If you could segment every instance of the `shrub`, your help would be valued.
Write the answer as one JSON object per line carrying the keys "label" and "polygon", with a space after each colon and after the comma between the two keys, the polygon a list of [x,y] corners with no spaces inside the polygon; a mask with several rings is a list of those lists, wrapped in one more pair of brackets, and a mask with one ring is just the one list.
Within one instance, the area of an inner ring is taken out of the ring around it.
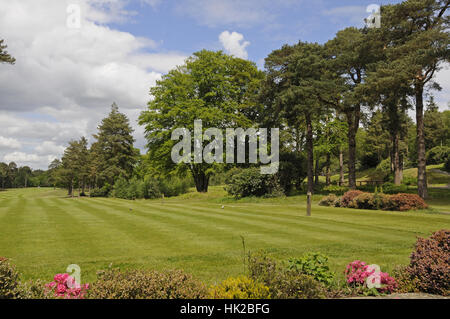
{"label": "shrub", "polygon": [[161,179],[159,182],[159,191],[167,197],[172,197],[180,195],[188,192],[190,186],[190,182],[187,178],[183,179],[178,177],[170,177],[166,179]]}
{"label": "shrub", "polygon": [[276,299],[318,299],[326,297],[326,291],[325,287],[311,276],[300,273],[298,270],[291,270],[279,264],[274,260],[261,253],[257,253],[257,254],[249,256],[249,269],[251,278],[262,283],[269,288],[271,298]]}
{"label": "shrub", "polygon": [[403,184],[407,186],[417,186],[417,177],[407,176],[406,175],[403,179]]}
{"label": "shrub", "polygon": [[375,200],[374,194],[368,193],[362,193],[355,197],[351,203],[349,203],[348,207],[362,209],[366,209],[370,210],[374,209],[378,209],[377,204]]}
{"label": "shrub", "polygon": [[94,189],[90,191],[90,197],[108,197],[108,196],[112,189],[112,187],[107,183],[101,188]]}
{"label": "shrub", "polygon": [[18,293],[17,296],[18,299],[50,299],[54,298],[54,294],[49,291],[45,286],[44,282],[40,280],[35,280],[37,281],[20,282],[17,288]]}
{"label": "shrub", "polygon": [[123,272],[116,269],[98,273],[98,281],[92,284],[89,294],[89,298],[100,299],[199,299],[207,297],[207,289],[203,284],[182,271],[169,271],[163,272],[140,270],[135,270]]}
{"label": "shrub", "polygon": [[6,258],[0,257],[0,299],[12,299],[17,297],[18,295],[19,275],[14,266],[10,264]]}
{"label": "shrub", "polygon": [[330,271],[328,263],[328,257],[322,254],[318,253],[308,253],[299,258],[294,258],[289,260],[289,269],[300,272],[300,273],[312,276],[316,280],[326,285],[331,285],[333,281],[334,277],[333,273]]}
{"label": "shrub", "polygon": [[416,194],[398,194],[389,196],[389,206],[390,204],[389,210],[404,211],[424,209],[428,208],[428,206],[422,198]]}
{"label": "shrub", "polygon": [[349,207],[349,205],[354,201],[352,200],[364,192],[357,190],[352,190],[347,192],[342,196],[341,201],[341,207]]}
{"label": "shrub", "polygon": [[341,195],[342,195],[348,191],[349,189],[348,187],[335,185],[330,185],[323,188],[323,191],[330,194]]}
{"label": "shrub", "polygon": [[411,274],[407,266],[397,266],[393,271],[393,275],[398,285],[398,289],[397,287],[396,292],[401,293],[416,293],[420,291],[419,288],[419,280],[415,277],[411,276]]}
{"label": "shrub", "polygon": [[275,175],[265,175],[261,173],[259,168],[250,168],[248,169],[244,169],[232,175],[228,181],[226,189],[229,194],[234,196],[238,198],[254,196],[258,197],[267,196],[281,195],[282,191],[278,183],[277,179]]}
{"label": "shrub", "polygon": [[446,163],[449,158],[450,158],[450,147],[448,146],[438,146],[429,150],[426,154],[426,160],[428,165],[439,164]]}
{"label": "shrub", "polygon": [[319,204],[320,206],[324,206],[339,207],[340,205],[340,199],[336,195],[332,194],[329,195],[324,197],[320,200]]}
{"label": "shrub", "polygon": [[407,192],[408,188],[406,185],[395,185],[392,183],[384,183],[382,187],[383,193],[388,194],[394,194],[403,193]]}
{"label": "shrub", "polygon": [[89,289],[89,284],[85,284],[81,285],[76,283],[75,278],[66,273],[62,274],[58,274],[54,276],[54,281],[51,282],[45,285],[49,292],[53,293],[54,297],[68,299],[84,299]]}
{"label": "shrub", "polygon": [[447,296],[450,295],[450,230],[442,230],[435,232],[429,239],[418,238],[413,252],[410,257],[410,263],[408,270],[412,277],[418,279],[417,283],[420,290],[429,293],[433,293]]}
{"label": "shrub", "polygon": [[210,289],[209,296],[214,299],[269,299],[270,297],[269,288],[262,283],[256,282],[252,279],[244,276],[242,276],[235,278],[228,278],[218,285],[213,287]]}
{"label": "shrub", "polygon": [[396,281],[388,273],[380,272],[377,274],[375,273],[375,269],[371,269],[366,263],[359,260],[356,260],[347,265],[345,272],[346,279],[348,284],[352,287],[357,288],[362,288],[362,293],[370,293],[370,289],[366,282],[371,279],[374,284],[376,280],[376,276],[379,276],[380,283],[380,287],[375,288],[377,293],[381,293],[385,294],[394,292],[398,286]]}

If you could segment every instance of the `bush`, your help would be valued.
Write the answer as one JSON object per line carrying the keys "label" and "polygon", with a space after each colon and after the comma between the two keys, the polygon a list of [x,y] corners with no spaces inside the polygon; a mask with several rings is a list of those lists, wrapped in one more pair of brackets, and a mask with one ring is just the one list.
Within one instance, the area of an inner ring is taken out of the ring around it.
{"label": "bush", "polygon": [[406,175],[403,179],[403,184],[407,186],[417,186],[417,177],[407,176]]}
{"label": "bush", "polygon": [[435,232],[429,239],[419,238],[415,245],[415,249],[410,257],[410,263],[408,270],[412,277],[418,279],[417,283],[420,290],[429,293],[439,294],[446,296],[450,295],[450,230],[442,230]]}
{"label": "bush", "polygon": [[438,146],[429,150],[426,154],[426,160],[428,165],[430,165],[446,163],[450,157],[450,147],[446,146]]}
{"label": "bush", "polygon": [[167,197],[172,197],[180,195],[188,192],[190,185],[190,181],[186,178],[170,177],[166,179],[161,179],[159,182],[159,191]]}
{"label": "bush", "polygon": [[334,277],[333,273],[330,271],[328,263],[328,257],[322,254],[318,253],[309,253],[304,255],[300,258],[294,258],[289,260],[289,269],[300,272],[300,273],[312,276],[316,280],[328,286],[332,284]]}
{"label": "bush", "polygon": [[265,175],[261,173],[259,168],[251,168],[247,169],[244,169],[232,175],[228,181],[226,189],[229,194],[238,198],[254,196],[258,197],[267,196],[278,196],[283,194],[275,175]]}
{"label": "bush", "polygon": [[323,188],[323,191],[330,194],[341,195],[342,195],[349,190],[349,188],[344,186],[332,185],[330,185]]}
{"label": "bush", "polygon": [[37,281],[21,282],[20,282],[17,288],[18,293],[17,296],[18,299],[50,299],[55,298],[53,294],[49,292],[49,290],[45,288],[45,283],[40,280],[35,280]]}
{"label": "bush", "polygon": [[404,193],[408,191],[408,187],[405,185],[395,185],[392,183],[384,183],[382,187],[382,189],[383,193],[388,194],[395,194]]}
{"label": "bush", "polygon": [[349,207],[350,204],[352,204],[353,200],[358,196],[364,192],[357,190],[352,190],[347,192],[342,196],[341,201],[341,207]]}
{"label": "bush", "polygon": [[10,264],[6,258],[0,257],[0,299],[12,299],[18,297],[18,291],[17,291],[19,284],[19,275],[14,266]]}
{"label": "bush", "polygon": [[203,284],[182,271],[169,271],[163,272],[140,270],[135,270],[123,272],[116,269],[98,273],[98,281],[93,284],[89,292],[89,298],[100,299],[200,299],[207,297],[207,289]]}
{"label": "bush", "polygon": [[287,267],[281,266],[274,260],[261,253],[249,256],[249,269],[251,278],[262,283],[269,288],[271,298],[276,299],[320,299],[326,297],[326,291],[325,287],[311,276],[300,273],[298,270],[291,270]]}
{"label": "bush", "polygon": [[423,199],[419,196],[415,194],[398,194],[389,196],[389,203],[390,207],[386,207],[386,210],[391,210],[400,211],[404,211],[424,209],[428,208],[428,206]]}
{"label": "bush", "polygon": [[235,278],[228,278],[218,285],[211,288],[209,294],[210,297],[214,299],[269,299],[270,297],[269,288],[261,283],[256,282],[252,279],[244,276],[242,276]]}
{"label": "bush", "polygon": [[320,200],[319,205],[322,206],[335,207],[339,207],[340,205],[340,199],[336,195],[332,194],[329,195],[324,197]]}
{"label": "bush", "polygon": [[[351,287],[361,289],[359,290],[365,294],[369,294],[371,291],[371,289],[375,289],[376,293],[380,293],[384,294],[389,293],[393,293],[397,289],[398,285],[394,278],[390,277],[388,273],[380,272],[376,275],[375,269],[370,268],[366,263],[359,260],[356,260],[347,265],[345,272],[347,282]],[[369,288],[367,282],[372,280],[372,283],[375,283],[377,276],[380,281],[380,287],[373,288]]]}
{"label": "bush", "polygon": [[419,280],[416,278],[411,276],[410,271],[409,273],[408,267],[404,266],[397,266],[393,271],[393,276],[395,279],[398,285],[396,292],[401,293],[416,293],[420,292],[419,287]]}
{"label": "bush", "polygon": [[45,285],[48,293],[52,293],[56,298],[73,299],[84,299],[89,289],[89,284],[85,284],[81,285],[76,283],[75,278],[66,273],[62,274],[58,274],[54,276],[54,281],[51,282]]}
{"label": "bush", "polygon": [[348,207],[353,208],[362,209],[366,209],[370,210],[374,209],[378,209],[374,196],[374,194],[368,193],[363,193],[355,197],[351,203],[349,203]]}
{"label": "bush", "polygon": [[112,188],[111,187],[107,182],[102,188],[100,188],[94,189],[90,191],[90,197],[108,197],[109,193],[110,193]]}

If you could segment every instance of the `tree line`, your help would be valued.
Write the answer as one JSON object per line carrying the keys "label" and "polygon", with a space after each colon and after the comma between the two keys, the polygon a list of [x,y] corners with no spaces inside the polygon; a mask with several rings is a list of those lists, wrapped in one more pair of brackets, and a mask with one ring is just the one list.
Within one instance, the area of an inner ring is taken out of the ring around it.
{"label": "tree line", "polygon": [[[255,63],[218,52],[203,50],[195,53],[182,64],[162,77],[150,91],[152,98],[146,110],[141,113],[138,123],[145,128],[148,154],[142,158],[133,146],[132,130],[126,117],[113,105],[110,115],[101,122],[94,143],[89,147],[86,138],[70,142],[61,160],[53,162],[50,169],[55,171],[55,179],[72,193],[76,187],[82,195],[88,189],[113,185],[117,180],[152,174],[191,176],[198,191],[206,192],[212,179],[236,167],[250,167],[246,164],[172,163],[170,153],[176,142],[171,139],[171,134],[175,128],[186,128],[192,131],[195,119],[202,119],[204,129],[212,127],[223,130],[227,128],[278,127],[281,131],[279,180],[286,190],[300,187],[306,176],[308,192],[312,192],[319,183],[319,175],[325,175],[326,184],[331,184],[331,174],[337,171],[343,184],[346,173],[349,187],[355,190],[357,182],[356,174],[359,169],[378,166],[387,161],[395,184],[400,185],[403,180],[403,169],[407,166],[418,168],[417,180],[418,194],[425,199],[428,193],[426,170],[427,156],[435,146],[442,148],[431,153],[446,153],[440,157],[444,160],[448,159],[449,136],[448,113],[439,111],[432,97],[432,91],[441,89],[435,78],[436,74],[449,59],[449,18],[447,12],[450,0],[408,0],[399,4],[381,6],[381,28],[347,28],[338,32],[334,38],[323,44],[302,42],[275,50],[266,58],[264,71],[258,70]],[[409,110],[415,110],[415,123],[408,115]]]}

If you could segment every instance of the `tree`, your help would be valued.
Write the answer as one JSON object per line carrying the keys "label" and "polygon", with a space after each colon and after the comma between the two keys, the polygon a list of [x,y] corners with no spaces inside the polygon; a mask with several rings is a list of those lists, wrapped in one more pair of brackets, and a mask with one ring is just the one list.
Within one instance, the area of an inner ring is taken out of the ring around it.
{"label": "tree", "polygon": [[358,87],[363,84],[365,80],[367,67],[375,59],[370,49],[371,45],[365,33],[361,30],[354,28],[348,28],[338,32],[335,38],[326,43],[327,50],[333,61],[331,66],[345,81],[345,88],[342,93],[341,99],[334,103],[334,106],[340,113],[345,114],[348,126],[348,159],[349,185],[351,189],[356,189],[356,136],[360,125],[361,115],[362,98],[358,93]]}
{"label": "tree", "polygon": [[16,186],[15,182],[17,174],[18,168],[16,163],[14,162],[10,162],[8,165],[8,179],[10,187],[13,188]]}
{"label": "tree", "polygon": [[418,193],[423,199],[428,196],[426,172],[426,152],[424,128],[424,91],[428,88],[440,88],[437,83],[433,83],[433,79],[443,61],[448,61],[450,56],[449,45],[449,36],[448,29],[450,20],[446,12],[450,5],[450,0],[408,0],[396,5],[390,5],[382,7],[382,30],[385,41],[384,48],[389,56],[391,61],[395,61],[395,68],[392,72],[397,72],[407,79],[407,83],[413,90],[416,112],[417,136],[418,178]]}
{"label": "tree", "polygon": [[[148,110],[142,112],[139,123],[145,127],[149,158],[154,162],[154,166],[167,173],[177,171],[182,174],[189,170],[192,175],[198,192],[207,192],[210,178],[219,168],[221,164],[195,163],[188,157],[184,163],[173,163],[171,159],[171,151],[176,142],[171,140],[173,129],[184,128],[192,132],[195,120],[202,120],[203,130],[207,128],[216,128],[220,130],[237,127],[246,128],[251,127],[253,123],[250,119],[256,109],[253,98],[259,83],[263,76],[262,72],[258,71],[254,63],[224,54],[220,51],[216,52],[203,50],[192,55],[184,64],[164,75],[150,91],[154,99],[148,103]],[[209,141],[203,141],[203,147]]]}
{"label": "tree", "polygon": [[27,188],[29,179],[32,175],[32,171],[30,167],[26,166],[25,166],[18,168],[16,179],[16,185],[25,187],[26,188]]}
{"label": "tree", "polygon": [[5,189],[5,183],[8,177],[8,165],[6,163],[0,162],[0,169],[1,187],[3,189]]}
{"label": "tree", "polygon": [[[129,120],[126,115],[120,113],[117,105],[113,103],[108,117],[104,118],[98,128],[98,133],[93,135],[96,140],[94,151],[95,151],[95,156],[99,156],[96,160],[96,172],[102,180],[107,182],[112,186],[115,180],[121,178],[130,179],[133,171],[139,151],[133,147],[134,139],[132,134],[133,130],[130,125]],[[89,173],[83,172],[83,176]]]}
{"label": "tree", "polygon": [[53,186],[55,189],[58,181],[57,174],[57,173],[62,164],[60,160],[59,159],[55,159],[49,164],[48,169],[49,183],[53,185]]}
{"label": "tree", "polygon": [[14,64],[16,60],[6,51],[7,45],[5,44],[3,39],[0,39],[0,63],[3,63]]}
{"label": "tree", "polygon": [[308,192],[314,192],[314,152],[313,119],[322,113],[323,106],[322,99],[329,99],[333,95],[336,84],[333,74],[329,74],[326,67],[327,63],[325,49],[320,44],[300,42],[292,46],[286,45],[270,54],[265,60],[266,78],[262,90],[266,108],[270,109],[267,113],[284,118],[289,127],[298,125],[299,121],[304,121],[306,128],[307,173],[308,179]]}
{"label": "tree", "polygon": [[440,112],[438,107],[434,101],[433,95],[431,96],[429,102],[428,100],[427,108],[424,114],[424,135],[425,143],[428,149],[433,148],[437,146],[450,146],[450,111]]}

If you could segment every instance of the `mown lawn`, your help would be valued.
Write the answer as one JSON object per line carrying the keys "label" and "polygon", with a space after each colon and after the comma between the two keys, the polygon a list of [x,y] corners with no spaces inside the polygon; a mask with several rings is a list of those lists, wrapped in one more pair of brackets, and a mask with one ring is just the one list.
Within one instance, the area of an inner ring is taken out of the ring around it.
{"label": "mown lawn", "polygon": [[135,268],[142,267],[155,269],[182,268],[208,283],[212,283],[232,275],[238,275],[244,273],[242,235],[245,240],[246,249],[252,251],[264,249],[280,259],[297,256],[310,251],[317,251],[329,255],[332,269],[340,274],[348,262],[358,259],[377,264],[389,272],[397,264],[406,264],[417,236],[427,236],[433,231],[450,227],[450,215],[442,212],[450,212],[450,191],[441,190],[437,200],[430,202],[433,209],[421,212],[396,212],[364,211],[313,206],[313,217],[305,217],[305,200],[303,196],[280,199],[249,199],[238,201],[227,198],[220,187],[214,187],[209,194],[190,193],[174,199],[143,201],[131,201],[101,198],[67,198],[63,190],[43,189],[25,189],[0,192],[0,255],[11,259],[26,279],[35,278],[50,280],[55,273],[64,272],[69,263],[81,266],[83,283],[95,280],[97,270],[106,269],[110,264],[124,268]]}

